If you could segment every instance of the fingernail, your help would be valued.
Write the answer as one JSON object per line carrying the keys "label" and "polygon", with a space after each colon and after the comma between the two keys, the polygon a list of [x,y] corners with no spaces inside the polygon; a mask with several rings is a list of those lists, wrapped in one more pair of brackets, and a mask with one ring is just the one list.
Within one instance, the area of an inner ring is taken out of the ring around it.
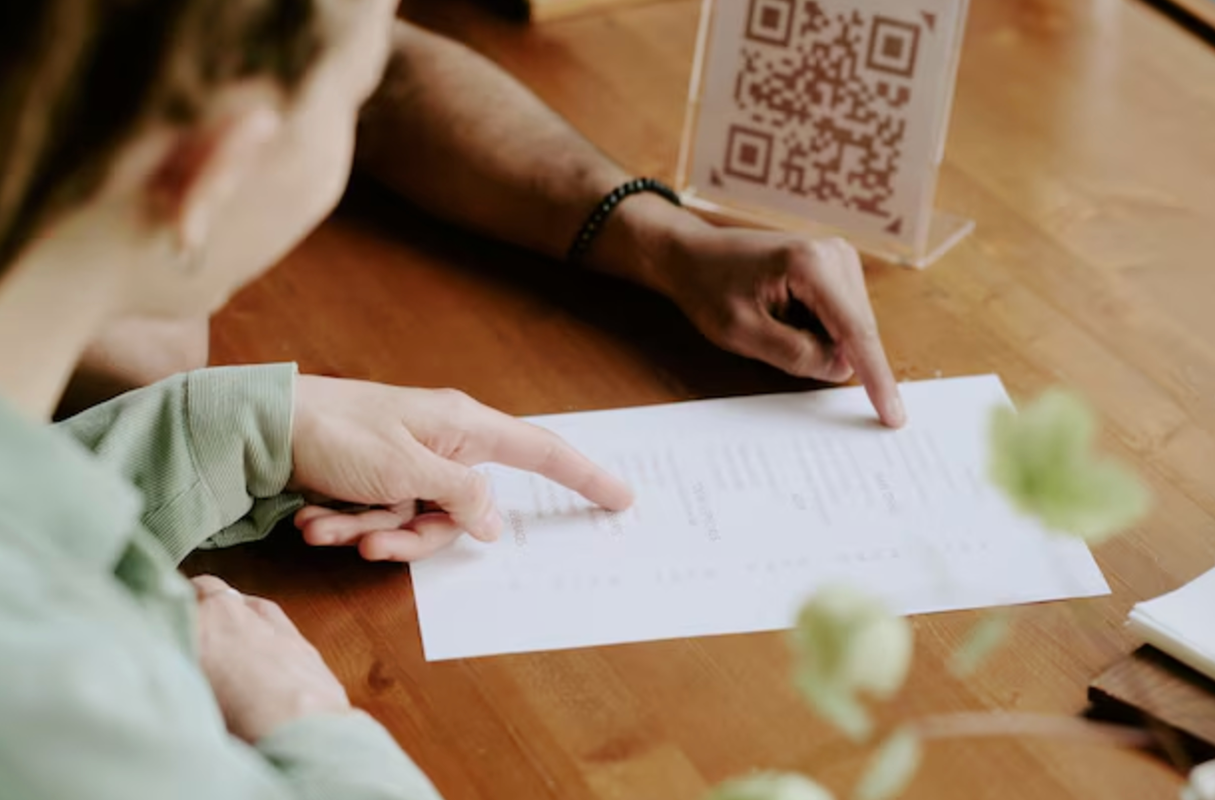
{"label": "fingernail", "polygon": [[310,544],[314,546],[330,546],[336,543],[337,537],[335,533],[324,531],[313,532],[306,537]]}
{"label": "fingernail", "polygon": [[905,407],[900,397],[895,397],[888,405],[888,418],[892,427],[901,427],[907,423],[907,416]]}

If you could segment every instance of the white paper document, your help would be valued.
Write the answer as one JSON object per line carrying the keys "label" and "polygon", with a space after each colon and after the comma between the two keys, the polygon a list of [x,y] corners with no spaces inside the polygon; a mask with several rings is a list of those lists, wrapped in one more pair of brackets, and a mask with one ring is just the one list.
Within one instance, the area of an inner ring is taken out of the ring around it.
{"label": "white paper document", "polygon": [[1215,680],[1215,570],[1211,570],[1173,592],[1135,605],[1130,612],[1129,621],[1131,629],[1148,643],[1211,678]]}
{"label": "white paper document", "polygon": [[1081,542],[1054,537],[1011,509],[986,480],[989,416],[994,406],[1010,403],[997,376],[906,383],[901,389],[912,422],[900,432],[881,428],[861,388],[715,400],[534,418],[630,483],[636,494],[636,505],[624,513],[607,513],[541,477],[497,466],[486,469],[507,525],[499,542],[486,545],[464,536],[448,549],[411,567],[425,655],[432,660],[787,628],[803,600],[825,582],[847,582],[880,596],[897,612],[918,613],[1099,595],[1110,591],[1087,548]]}

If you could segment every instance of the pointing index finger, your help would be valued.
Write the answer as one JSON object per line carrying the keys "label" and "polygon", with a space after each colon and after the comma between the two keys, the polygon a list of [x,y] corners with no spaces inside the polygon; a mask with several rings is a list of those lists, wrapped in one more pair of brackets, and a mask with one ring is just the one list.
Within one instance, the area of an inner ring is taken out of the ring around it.
{"label": "pointing index finger", "polygon": [[609,510],[624,510],[633,503],[633,491],[620,480],[582,454],[557,434],[547,429],[487,408],[472,436],[481,438],[487,445],[478,460],[495,462],[540,474],[578,493],[588,500]]}
{"label": "pointing index finger", "polygon": [[906,424],[907,418],[897,384],[880,340],[876,334],[862,334],[843,341],[841,345],[883,423],[892,428],[899,428]]}
{"label": "pointing index finger", "polygon": [[821,320],[860,380],[883,423],[892,428],[902,427],[907,419],[897,384],[883,347],[865,283],[860,257],[851,246],[839,241],[832,245],[824,243],[821,258],[830,262],[834,269],[822,270],[817,281],[808,273],[794,275],[790,285],[796,294],[815,308]]}

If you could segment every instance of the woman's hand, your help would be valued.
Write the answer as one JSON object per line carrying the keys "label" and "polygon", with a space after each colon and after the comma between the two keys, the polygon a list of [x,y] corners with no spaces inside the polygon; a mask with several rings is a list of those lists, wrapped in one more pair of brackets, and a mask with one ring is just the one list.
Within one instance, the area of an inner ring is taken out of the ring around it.
{"label": "woman's hand", "polygon": [[608,509],[619,510],[632,504],[630,489],[586,458],[553,433],[491,409],[456,391],[403,388],[364,382],[301,375],[297,382],[293,434],[294,473],[291,488],[330,499],[371,507],[352,512],[312,504],[298,512],[295,522],[310,545],[356,545],[367,560],[415,561],[443,548],[464,531],[485,542],[497,539],[502,525],[485,478],[470,467],[487,461],[540,473]]}
{"label": "woman's hand", "polygon": [[302,635],[277,604],[261,598],[243,595],[218,578],[202,575],[192,580],[198,596],[201,665],[216,697],[230,732],[251,745],[283,724],[314,714],[349,713],[352,709],[344,689],[316,650]]}

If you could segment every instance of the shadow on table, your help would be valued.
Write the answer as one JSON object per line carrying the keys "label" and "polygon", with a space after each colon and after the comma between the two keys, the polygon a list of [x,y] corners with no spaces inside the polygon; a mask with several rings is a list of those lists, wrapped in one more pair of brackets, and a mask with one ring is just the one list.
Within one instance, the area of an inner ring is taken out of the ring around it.
{"label": "shadow on table", "polygon": [[379,236],[408,242],[409,248],[438,259],[481,281],[509,284],[515,291],[524,291],[546,304],[559,307],[641,353],[681,399],[690,399],[805,390],[825,387],[821,382],[794,378],[764,364],[726,353],[704,339],[670,300],[624,281],[561,264],[521,249],[470,233],[435,219],[368,180],[355,182],[338,212],[345,224],[373,227]]}

